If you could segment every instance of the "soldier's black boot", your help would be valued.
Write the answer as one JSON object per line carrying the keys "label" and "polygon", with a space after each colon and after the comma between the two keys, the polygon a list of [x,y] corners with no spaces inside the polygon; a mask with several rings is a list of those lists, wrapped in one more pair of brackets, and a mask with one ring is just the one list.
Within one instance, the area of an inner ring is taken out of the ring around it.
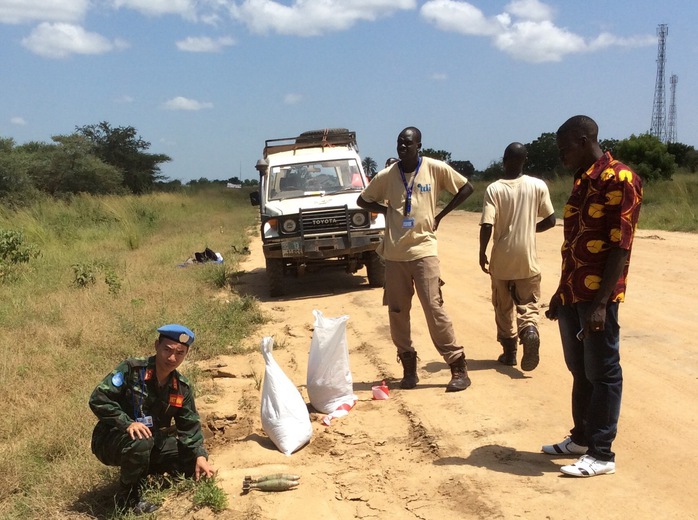
{"label": "soldier's black boot", "polygon": [[452,363],[449,364],[451,371],[452,377],[446,388],[446,392],[455,392],[464,390],[472,384],[467,372],[467,365],[464,354],[462,356]]}
{"label": "soldier's black boot", "polygon": [[416,369],[417,365],[417,352],[404,352],[398,353],[398,357],[403,366],[403,378],[400,384],[400,388],[405,389],[411,389],[415,388],[419,380]]}
{"label": "soldier's black boot", "polygon": [[501,339],[499,341],[503,348],[503,353],[499,356],[497,360],[504,365],[513,366],[517,365],[517,338],[513,337],[515,338]]}
{"label": "soldier's black boot", "polygon": [[148,514],[155,512],[160,507],[146,500],[141,497],[140,490],[138,485],[131,485],[131,486],[120,483],[120,490],[116,498],[116,505],[118,509],[124,512],[129,512],[135,515]]}
{"label": "soldier's black boot", "polygon": [[523,346],[523,355],[521,363],[521,369],[525,371],[532,371],[539,365],[539,354],[540,340],[537,328],[533,324],[523,329],[519,334],[521,342]]}

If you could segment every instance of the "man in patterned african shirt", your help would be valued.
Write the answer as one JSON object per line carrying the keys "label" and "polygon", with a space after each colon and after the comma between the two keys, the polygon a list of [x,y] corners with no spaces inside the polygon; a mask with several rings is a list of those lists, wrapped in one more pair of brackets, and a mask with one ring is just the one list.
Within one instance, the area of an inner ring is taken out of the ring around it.
{"label": "man in patterned african shirt", "polygon": [[573,375],[572,402],[573,427],[569,437],[558,443],[542,446],[543,452],[554,455],[582,455],[577,462],[560,467],[563,474],[585,477],[615,473],[615,455],[610,446],[616,436],[621,401],[622,379],[619,351],[618,306],[624,299],[632,245],[642,200],[642,181],[631,169],[601,150],[598,141],[598,125],[588,116],[575,116],[566,121],[557,131],[557,144],[562,164],[575,172],[572,192],[564,209],[564,241],[562,247],[562,267],[560,283],[550,302],[547,317],[558,320],[566,366]]}

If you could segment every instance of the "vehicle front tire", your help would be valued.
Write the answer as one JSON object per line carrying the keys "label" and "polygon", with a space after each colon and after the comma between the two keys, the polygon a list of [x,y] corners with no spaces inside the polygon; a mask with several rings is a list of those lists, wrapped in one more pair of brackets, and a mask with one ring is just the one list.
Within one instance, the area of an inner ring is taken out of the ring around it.
{"label": "vehicle front tire", "polygon": [[284,293],[283,283],[284,269],[284,263],[283,259],[269,258],[266,261],[266,268],[269,290],[269,294],[271,297],[282,296]]}
{"label": "vehicle front tire", "polygon": [[384,287],[385,283],[385,264],[383,258],[374,251],[368,252],[368,257],[366,263],[368,281],[371,287]]}

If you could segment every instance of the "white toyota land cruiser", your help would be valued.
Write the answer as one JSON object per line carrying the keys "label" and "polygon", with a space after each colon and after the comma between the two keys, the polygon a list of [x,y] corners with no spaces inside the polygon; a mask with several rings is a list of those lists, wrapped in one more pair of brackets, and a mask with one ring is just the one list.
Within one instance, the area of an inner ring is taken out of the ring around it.
{"label": "white toyota land cruiser", "polygon": [[328,129],[305,132],[296,137],[266,140],[262,158],[256,164],[260,177],[260,190],[250,195],[251,204],[260,206],[261,232],[270,296],[284,295],[284,276],[297,276],[328,267],[339,267],[351,274],[366,266],[369,286],[380,287],[384,284],[384,263],[375,251],[383,237],[385,222],[383,214],[370,213],[356,205],[356,199],[368,181],[363,169],[354,132],[343,129]]}

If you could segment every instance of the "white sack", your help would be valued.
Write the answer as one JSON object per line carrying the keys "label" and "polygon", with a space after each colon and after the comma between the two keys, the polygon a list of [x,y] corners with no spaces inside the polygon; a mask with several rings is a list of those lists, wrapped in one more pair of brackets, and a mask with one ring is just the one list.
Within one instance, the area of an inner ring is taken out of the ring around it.
{"label": "white sack", "polygon": [[265,373],[261,401],[261,421],[264,431],[282,453],[288,456],[309,442],[312,436],[313,430],[306,404],[297,388],[272,357],[273,337],[264,337],[260,345],[265,361]]}
{"label": "white sack", "polygon": [[314,310],[315,321],[308,362],[307,381],[308,396],[312,406],[321,413],[331,414],[344,405],[353,406],[357,399],[353,392],[353,383],[350,369],[346,336],[346,323],[350,317],[345,315],[338,318],[327,318],[318,310]]}

